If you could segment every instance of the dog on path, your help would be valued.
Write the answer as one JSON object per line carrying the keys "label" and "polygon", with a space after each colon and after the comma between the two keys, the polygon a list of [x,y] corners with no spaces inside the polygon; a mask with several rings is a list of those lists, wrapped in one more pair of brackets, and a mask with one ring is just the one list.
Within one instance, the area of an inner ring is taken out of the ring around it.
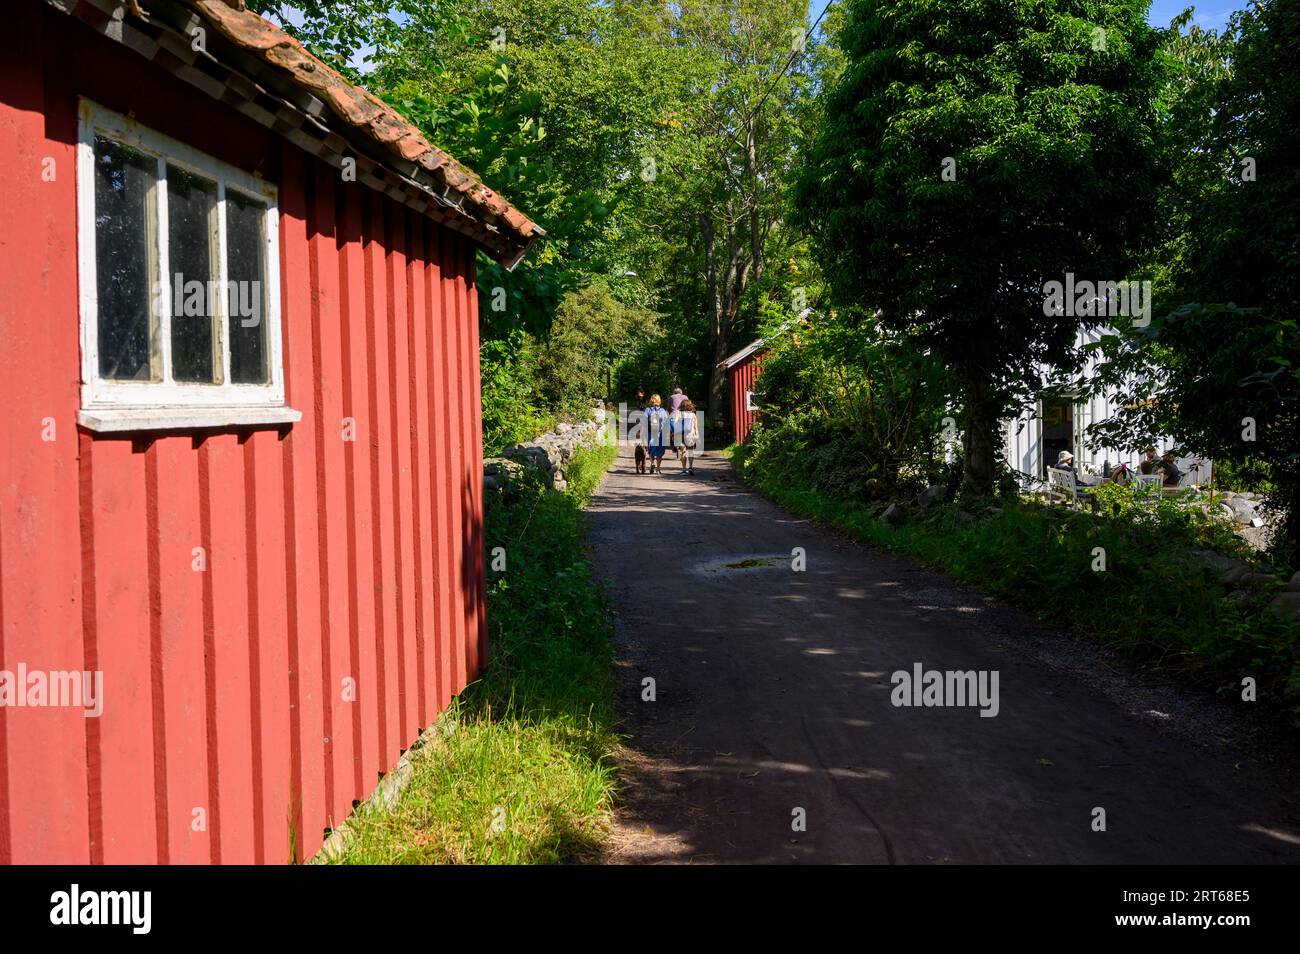
{"label": "dog on path", "polygon": [[638,443],[635,448],[635,466],[637,474],[645,474],[646,470],[647,456],[645,447]]}

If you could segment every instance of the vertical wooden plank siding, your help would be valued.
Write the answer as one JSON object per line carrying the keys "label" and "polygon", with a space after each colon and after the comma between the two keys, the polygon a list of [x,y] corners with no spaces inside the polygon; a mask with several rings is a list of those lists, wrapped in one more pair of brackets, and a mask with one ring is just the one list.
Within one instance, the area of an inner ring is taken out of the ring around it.
{"label": "vertical wooden plank siding", "polygon": [[464,297],[469,313],[464,326],[469,337],[469,345],[465,363],[469,380],[462,394],[469,403],[467,419],[470,423],[469,445],[472,456],[466,483],[471,492],[471,552],[475,562],[473,576],[477,631],[476,659],[479,669],[487,663],[486,579],[483,486],[483,445],[481,433],[482,410],[480,365],[479,302],[476,292],[475,252],[467,243],[461,242],[466,284]]}
{"label": "vertical wooden plank siding", "polygon": [[[0,393],[11,419],[0,440],[0,671],[103,672],[103,713],[88,718],[79,706],[0,706],[0,863],[280,863],[306,859],[477,671],[485,654],[477,307],[471,243],[308,156],[224,106],[174,83],[149,63],[41,4],[20,4],[0,42],[0,165],[12,172],[0,181]],[[267,179],[279,187],[281,316],[287,400],[303,420],[281,428],[105,435],[79,429],[79,315],[77,262],[75,148],[80,94]],[[67,54],[46,64],[38,51],[58,45]]]}
{"label": "vertical wooden plank siding", "polygon": [[414,677],[416,669],[416,620],[412,514],[410,491],[411,479],[410,363],[407,311],[405,236],[407,211],[403,208],[389,207],[387,235],[390,245],[388,260],[389,290],[388,298],[389,324],[390,401],[393,420],[392,444],[393,456],[393,495],[396,518],[394,583],[399,597],[399,609],[397,637],[399,710],[401,715],[400,741],[403,751],[418,733],[418,682]]}
{"label": "vertical wooden plank siding", "polygon": [[[89,584],[84,580],[79,506],[84,469],[79,464],[75,417],[78,404],[79,351],[76,330],[75,157],[74,116],[53,117],[66,103],[48,101],[41,52],[55,42],[45,18],[27,5],[8,12],[7,28],[0,37],[0,168],[5,169],[0,220],[0,328],[6,345],[0,349],[0,405],[6,409],[7,423],[0,431],[0,669],[13,671],[20,663],[33,669],[81,670],[85,664],[85,640],[83,602]],[[55,858],[72,863],[89,862],[91,811],[87,757],[88,735],[99,730],[76,709],[0,708],[0,863],[34,863]],[[43,180],[45,170],[53,169],[54,181]]]}
{"label": "vertical wooden plank siding", "polygon": [[743,443],[748,437],[759,416],[757,412],[746,410],[746,392],[754,390],[766,352],[758,351],[742,360],[728,371],[731,384],[731,411],[733,434],[733,440],[738,443]]}
{"label": "vertical wooden plank siding", "polygon": [[[156,858],[153,773],[156,768],[151,730],[153,681],[151,677],[148,547],[149,539],[146,515],[145,457],[154,452],[137,453],[128,440],[90,444],[94,460],[89,504],[93,509],[96,546],[93,555],[96,654],[104,676],[106,698],[103,714],[97,719],[100,732],[98,757],[103,829],[101,861],[108,864],[151,864]],[[127,673],[140,673],[140,678],[122,678]]]}
{"label": "vertical wooden plank siding", "polygon": [[368,386],[373,436],[370,446],[370,464],[374,494],[371,505],[374,524],[375,569],[378,575],[374,629],[383,716],[380,725],[383,765],[395,764],[406,741],[402,733],[399,691],[399,657],[396,644],[399,632],[400,608],[395,580],[396,522],[394,459],[389,449],[395,447],[390,400],[388,296],[385,220],[387,202],[382,196],[371,194],[366,229],[366,279],[367,299],[366,328],[368,351]]}
{"label": "vertical wooden plank siding", "polygon": [[250,506],[245,516],[250,530],[249,587],[256,587],[257,637],[249,667],[256,666],[251,704],[255,705],[254,764],[261,777],[253,786],[261,805],[257,863],[284,863],[290,860],[287,835],[294,806],[292,778],[293,752],[290,712],[287,703],[293,663],[288,638],[285,513],[291,513],[291,504],[284,495],[283,452],[288,439],[272,431],[255,433],[246,444],[246,477]]}
{"label": "vertical wooden plank siding", "polygon": [[251,753],[252,747],[249,609],[247,598],[248,551],[253,542],[247,536],[244,516],[250,504],[245,495],[244,455],[236,434],[219,434],[206,439],[199,449],[200,480],[207,497],[209,543],[207,576],[210,581],[213,711],[217,756],[217,800],[220,807],[221,858],[224,863],[251,864],[254,859],[254,800]]}
{"label": "vertical wooden plank siding", "polygon": [[286,144],[283,149],[280,191],[283,307],[286,393],[303,397],[289,399],[303,416],[290,430],[285,443],[284,478],[286,557],[291,663],[290,700],[296,773],[291,795],[295,802],[294,838],[306,847],[322,834],[326,822],[327,710],[321,694],[326,660],[322,659],[321,578],[318,543],[319,525],[315,432],[319,414],[319,400],[315,392],[319,378],[313,359],[313,328],[316,317],[308,251],[310,230],[308,212],[314,195],[307,158]]}
{"label": "vertical wooden plank siding", "polygon": [[440,580],[434,552],[434,482],[436,478],[432,466],[432,443],[435,437],[428,413],[432,400],[432,384],[429,373],[429,357],[433,346],[427,268],[428,259],[426,225],[427,219],[414,215],[410,220],[412,257],[409,284],[413,306],[412,373],[413,471],[414,520],[419,530],[416,553],[420,578],[419,599],[421,622],[420,678],[422,687],[421,722],[426,725],[433,717],[438,707],[437,674],[438,648],[442,635],[437,624],[438,609],[437,590]]}
{"label": "vertical wooden plank siding", "polygon": [[460,325],[462,319],[456,277],[458,266],[456,261],[457,243],[453,236],[444,233],[441,259],[443,266],[441,277],[444,307],[448,315],[447,343],[448,357],[448,424],[445,434],[450,453],[448,470],[449,490],[449,517],[451,525],[452,563],[450,567],[454,596],[452,611],[452,641],[456,660],[455,687],[457,691],[467,683],[467,673],[474,668],[467,651],[465,618],[468,606],[468,596],[464,581],[463,537],[464,529],[463,505],[464,428],[462,418],[463,410],[457,398],[462,388],[462,335]]}
{"label": "vertical wooden plank siding", "polygon": [[426,615],[429,610],[427,588],[429,569],[426,553],[428,541],[427,510],[423,497],[428,481],[427,476],[422,480],[427,444],[420,425],[427,405],[427,397],[422,398],[422,383],[424,368],[423,351],[427,346],[427,338],[423,324],[423,297],[424,283],[421,270],[423,251],[421,222],[409,213],[405,219],[403,243],[408,253],[405,278],[407,343],[407,398],[409,405],[410,468],[408,473],[412,532],[413,589],[412,594],[415,610],[415,667],[417,724],[425,724],[428,714],[428,699],[426,665],[429,628]]}
{"label": "vertical wooden plank siding", "polygon": [[163,732],[156,745],[161,754],[166,786],[167,860],[172,863],[197,864],[213,861],[209,783],[204,639],[194,637],[204,632],[204,585],[210,558],[201,525],[199,491],[199,461],[190,440],[174,436],[155,442],[157,472],[168,476],[157,483],[158,601],[161,642],[157,664],[162,674]]}
{"label": "vertical wooden plank siding", "polygon": [[366,771],[368,763],[380,760],[381,693],[376,659],[375,624],[375,598],[380,582],[375,562],[370,449],[372,433],[369,401],[367,341],[365,331],[367,318],[362,205],[369,198],[358,183],[341,190],[339,248],[341,259],[341,333],[343,368],[342,384],[344,424],[343,435],[345,490],[344,510],[352,517],[346,522],[348,561],[349,650],[354,678],[350,708],[353,738],[360,747],[353,759],[353,790],[360,790],[377,779]]}
{"label": "vertical wooden plank siding", "polygon": [[[451,527],[449,520],[450,475],[448,471],[446,376],[447,334],[447,316],[441,292],[439,230],[430,222],[425,222],[425,245],[429,252],[424,271],[426,301],[429,308],[429,346],[426,351],[429,384],[426,417],[430,433],[430,483],[431,533],[438,588],[446,587],[451,581]],[[438,709],[443,709],[450,701],[453,690],[452,600],[438,600],[436,606],[437,656],[435,660]]]}

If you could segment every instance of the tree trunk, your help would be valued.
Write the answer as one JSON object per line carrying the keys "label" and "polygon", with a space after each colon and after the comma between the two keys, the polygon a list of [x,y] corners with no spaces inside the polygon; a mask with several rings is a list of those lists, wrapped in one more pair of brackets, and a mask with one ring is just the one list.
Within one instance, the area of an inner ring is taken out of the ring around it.
{"label": "tree trunk", "polygon": [[724,325],[724,310],[719,294],[713,217],[711,211],[700,214],[699,220],[705,261],[706,283],[706,298],[710,323],[710,351],[712,358],[709,379],[708,417],[716,427],[722,423],[724,398],[723,382],[725,371],[718,366],[726,355],[726,329]]}
{"label": "tree trunk", "polygon": [[965,401],[961,495],[968,497],[986,497],[992,495],[995,480],[1001,405],[995,393],[988,371],[991,363],[988,359],[987,346],[976,346],[961,357],[960,370]]}
{"label": "tree trunk", "polygon": [[746,147],[746,169],[751,191],[748,199],[750,236],[751,270],[752,282],[761,283],[763,261],[764,241],[758,197],[759,183],[758,176],[757,131],[758,118],[756,111],[748,123]]}

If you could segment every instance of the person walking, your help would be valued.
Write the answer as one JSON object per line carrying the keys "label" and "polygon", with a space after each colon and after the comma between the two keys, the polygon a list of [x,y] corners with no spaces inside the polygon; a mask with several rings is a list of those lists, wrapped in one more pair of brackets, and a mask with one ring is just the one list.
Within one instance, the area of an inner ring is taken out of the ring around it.
{"label": "person walking", "polygon": [[678,424],[682,402],[686,399],[681,387],[675,387],[668,401],[667,412],[670,420],[669,441],[669,451],[675,456],[680,456],[680,449],[678,437]]}
{"label": "person walking", "polygon": [[649,461],[649,473],[662,474],[662,461],[666,451],[666,441],[671,425],[668,414],[662,406],[662,400],[660,394],[652,394],[643,415],[644,441]]}
{"label": "person walking", "polygon": [[693,475],[693,467],[694,457],[698,449],[700,433],[695,405],[687,398],[681,404],[676,424],[676,432],[679,436],[679,460],[682,472]]}
{"label": "person walking", "polygon": [[638,385],[635,389],[632,407],[623,409],[624,419],[620,425],[625,428],[624,434],[635,435],[637,427],[645,427],[645,413],[647,402],[647,393],[644,386]]}

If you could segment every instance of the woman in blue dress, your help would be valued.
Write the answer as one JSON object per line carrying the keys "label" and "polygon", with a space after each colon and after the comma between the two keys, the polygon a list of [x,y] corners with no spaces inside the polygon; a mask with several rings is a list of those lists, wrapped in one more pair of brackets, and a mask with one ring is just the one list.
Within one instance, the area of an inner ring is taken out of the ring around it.
{"label": "woman in blue dress", "polygon": [[670,426],[669,416],[664,408],[659,394],[652,394],[643,415],[644,439],[648,458],[650,473],[660,473],[668,439]]}

